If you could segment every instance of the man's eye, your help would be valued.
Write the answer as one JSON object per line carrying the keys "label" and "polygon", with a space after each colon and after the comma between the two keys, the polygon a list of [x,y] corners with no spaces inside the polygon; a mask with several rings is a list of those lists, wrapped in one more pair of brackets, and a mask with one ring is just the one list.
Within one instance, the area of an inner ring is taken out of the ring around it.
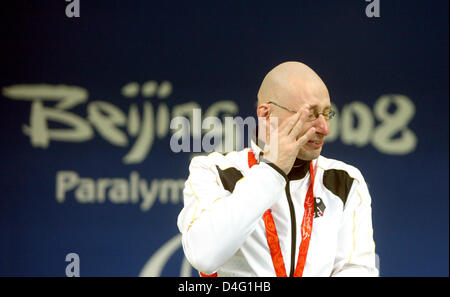
{"label": "man's eye", "polygon": [[314,112],[310,112],[308,116],[309,121],[310,120],[314,120],[316,118],[316,114]]}

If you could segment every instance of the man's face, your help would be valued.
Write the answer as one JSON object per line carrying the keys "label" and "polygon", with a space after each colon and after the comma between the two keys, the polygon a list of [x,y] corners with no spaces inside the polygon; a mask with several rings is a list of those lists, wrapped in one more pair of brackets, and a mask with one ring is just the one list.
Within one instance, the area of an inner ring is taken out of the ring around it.
{"label": "man's face", "polygon": [[[291,97],[287,100],[281,100],[280,104],[289,109],[298,111],[305,106],[309,106],[310,112],[314,114],[328,112],[331,108],[331,106],[328,91],[319,85],[312,84],[302,86],[297,92],[291,92]],[[330,133],[329,126],[329,120],[325,119],[324,114],[319,114],[316,119],[304,122],[300,135],[302,135],[312,127],[314,127],[316,132],[312,140],[304,144],[299,150],[297,158],[304,160],[311,160],[315,159],[320,155],[325,138]],[[277,116],[279,125],[289,117],[293,115],[293,112],[274,106],[272,109],[272,116]]]}

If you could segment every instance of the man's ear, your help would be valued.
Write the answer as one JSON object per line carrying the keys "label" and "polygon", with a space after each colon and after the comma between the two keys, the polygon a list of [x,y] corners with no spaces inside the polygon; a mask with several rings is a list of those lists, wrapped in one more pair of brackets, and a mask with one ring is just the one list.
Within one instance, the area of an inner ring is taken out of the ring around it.
{"label": "man's ear", "polygon": [[260,118],[265,118],[269,117],[270,114],[270,110],[268,104],[264,104],[266,103],[259,105],[257,109],[257,116]]}

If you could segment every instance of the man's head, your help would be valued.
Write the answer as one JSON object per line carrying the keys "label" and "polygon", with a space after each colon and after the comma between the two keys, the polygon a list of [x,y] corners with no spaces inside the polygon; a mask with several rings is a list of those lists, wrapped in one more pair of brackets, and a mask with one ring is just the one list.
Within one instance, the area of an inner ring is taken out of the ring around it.
{"label": "man's head", "polygon": [[258,103],[257,114],[259,118],[266,118],[266,131],[270,130],[268,126],[270,117],[276,117],[279,125],[296,111],[307,106],[313,114],[320,114],[316,119],[305,122],[302,127],[303,132],[306,132],[309,128],[314,127],[316,132],[312,140],[303,145],[298,152],[297,158],[304,160],[311,160],[317,158],[320,154],[325,137],[330,133],[329,128],[329,124],[323,113],[330,111],[331,107],[329,95],[327,88],[319,76],[309,67],[299,62],[285,62],[272,69],[265,77],[260,87],[258,94]]}

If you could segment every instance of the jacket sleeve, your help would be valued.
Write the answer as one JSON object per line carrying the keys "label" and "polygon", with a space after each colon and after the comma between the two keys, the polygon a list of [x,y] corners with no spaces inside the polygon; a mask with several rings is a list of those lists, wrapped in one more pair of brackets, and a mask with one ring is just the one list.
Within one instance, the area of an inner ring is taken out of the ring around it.
{"label": "jacket sleeve", "polygon": [[338,247],[332,276],[361,276],[365,277],[370,276],[378,276],[379,272],[376,263],[375,244],[373,238],[372,218],[371,197],[363,177],[358,171],[357,177],[354,179],[352,187],[344,207],[343,216],[338,236]]}
{"label": "jacket sleeve", "polygon": [[205,274],[215,273],[217,269],[233,256],[253,230],[265,211],[271,207],[282,195],[286,182],[286,178],[271,166],[263,162],[252,167],[247,174],[236,183],[233,194],[226,190],[221,186],[215,171],[215,165],[208,164],[208,157],[196,157],[192,159],[189,169],[190,174],[185,184],[184,193],[184,207],[178,217],[178,227],[182,235],[182,245],[186,257],[193,267]]}

